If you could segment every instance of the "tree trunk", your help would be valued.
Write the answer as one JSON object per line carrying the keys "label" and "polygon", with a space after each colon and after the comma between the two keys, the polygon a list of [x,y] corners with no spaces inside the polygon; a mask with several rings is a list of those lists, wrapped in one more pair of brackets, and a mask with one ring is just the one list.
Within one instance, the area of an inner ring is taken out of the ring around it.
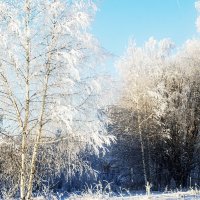
{"label": "tree trunk", "polygon": [[35,164],[37,156],[38,149],[41,136],[41,132],[43,131],[39,130],[36,140],[34,147],[32,158],[31,165],[31,170],[29,178],[28,188],[27,197],[28,200],[31,199],[32,193],[33,180],[35,172]]}
{"label": "tree trunk", "polygon": [[26,16],[25,20],[26,36],[26,46],[25,50],[26,56],[26,81],[25,79],[26,85],[26,99],[25,112],[25,116],[23,130],[22,136],[21,159],[21,174],[20,191],[20,195],[22,200],[25,200],[25,181],[26,163],[26,157],[27,133],[29,116],[30,108],[30,93],[29,78],[30,70],[29,72],[30,62],[30,39],[28,34],[29,30],[28,31],[29,26],[30,14],[30,0],[25,0],[25,12]]}
{"label": "tree trunk", "polygon": [[26,143],[26,134],[27,133],[23,132],[22,139],[21,155],[21,172],[20,187],[20,194],[21,200],[25,200],[25,159]]}
{"label": "tree trunk", "polygon": [[45,112],[46,98],[48,86],[48,82],[50,73],[50,69],[49,71],[50,66],[48,66],[47,73],[45,77],[45,81],[44,90],[42,101],[41,112],[39,119],[39,128],[36,139],[34,146],[32,158],[31,165],[31,169],[29,178],[28,187],[27,200],[31,199],[32,193],[33,180],[35,172],[35,164],[37,156],[39,145],[41,139],[43,124],[43,117]]}
{"label": "tree trunk", "polygon": [[[148,158],[148,180],[151,184],[151,178],[152,180],[151,173],[151,155],[150,142],[149,133],[147,133],[148,127],[146,122],[145,124],[145,129],[147,136],[147,144]],[[147,108],[147,103],[145,103],[145,119],[148,119]]]}
{"label": "tree trunk", "polygon": [[145,157],[144,148],[144,144],[142,134],[141,121],[141,117],[139,111],[139,109],[137,109],[137,111],[138,117],[137,115],[138,123],[138,128],[140,143],[141,148],[142,160],[143,169],[143,173],[145,184],[146,185],[148,181],[147,180],[146,166]]}

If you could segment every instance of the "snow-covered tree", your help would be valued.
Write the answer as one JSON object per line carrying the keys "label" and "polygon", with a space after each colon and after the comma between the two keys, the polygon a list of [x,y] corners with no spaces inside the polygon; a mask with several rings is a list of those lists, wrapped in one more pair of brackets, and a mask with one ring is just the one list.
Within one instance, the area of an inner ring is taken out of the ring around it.
{"label": "snow-covered tree", "polygon": [[[144,134],[148,121],[157,116],[154,109],[155,105],[154,101],[155,97],[151,95],[152,92],[157,80],[156,78],[162,69],[162,67],[166,57],[170,54],[170,52],[174,45],[169,39],[165,39],[158,42],[154,38],[150,38],[145,44],[144,47],[137,47],[135,43],[131,42],[128,47],[127,51],[123,57],[119,60],[118,65],[119,71],[121,76],[122,86],[122,95],[120,105],[127,109],[132,110],[132,122],[128,125],[133,127],[136,123],[136,132],[138,133],[140,142],[142,159],[143,170],[144,180],[146,185],[150,178],[147,177],[147,165],[145,155],[144,139],[148,136]],[[130,129],[131,131],[131,127],[127,127],[126,130]],[[135,116],[137,120],[134,120]]]}
{"label": "snow-covered tree", "polygon": [[109,144],[111,137],[106,135],[104,124],[100,122],[98,118],[99,98],[101,92],[100,79],[95,73],[101,69],[96,69],[96,63],[102,61],[105,57],[105,53],[101,48],[97,40],[90,34],[88,30],[96,10],[95,4],[91,1],[80,0],[76,1],[52,0],[13,0],[11,1],[0,1],[0,106],[3,119],[2,135],[11,138],[15,141],[20,141],[21,145],[16,146],[21,155],[20,177],[20,191],[21,199],[31,198],[37,159],[40,146],[66,140],[65,147],[71,161],[77,158],[78,152],[88,149],[92,152],[98,154],[100,148],[104,150],[104,144]]}
{"label": "snow-covered tree", "polygon": [[160,95],[165,103],[165,108],[161,115],[161,122],[164,138],[162,138],[163,152],[161,153],[162,157],[161,162],[166,164],[171,176],[175,181],[177,186],[181,185],[186,188],[187,184],[187,180],[193,168],[194,169],[197,164],[195,162],[198,149],[199,135],[199,119],[200,115],[199,108],[200,96],[199,85],[200,87],[199,77],[200,73],[199,68],[199,41],[195,39],[187,42],[174,58],[172,62],[168,64],[162,76],[161,82],[162,86],[157,91]]}
{"label": "snow-covered tree", "polygon": [[122,113],[120,117],[115,118],[121,125],[121,133],[138,134],[141,152],[141,158],[145,183],[151,180],[152,175],[153,177],[154,185],[169,185],[172,178],[175,182],[177,187],[181,186],[187,187],[187,180],[191,172],[197,165],[197,157],[199,137],[199,62],[199,39],[188,40],[184,46],[175,54],[172,57],[170,53],[174,45],[170,40],[163,40],[159,42],[151,38],[143,48],[139,48],[132,44],[130,45],[126,54],[121,59],[118,66],[120,69],[123,85],[122,86],[121,99],[119,102],[120,107],[119,112],[123,107],[125,111],[124,118]]}

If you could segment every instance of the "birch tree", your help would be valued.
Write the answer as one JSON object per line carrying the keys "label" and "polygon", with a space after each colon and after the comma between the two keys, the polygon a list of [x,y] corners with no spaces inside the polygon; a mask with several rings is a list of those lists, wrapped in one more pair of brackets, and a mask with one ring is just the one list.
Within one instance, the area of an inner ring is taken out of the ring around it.
{"label": "birch tree", "polygon": [[[131,125],[137,124],[137,128],[136,132],[138,133],[139,137],[143,170],[143,173],[145,185],[149,182],[150,177],[147,176],[147,162],[145,158],[145,152],[145,148],[144,139],[148,138],[148,132],[145,136],[144,132],[146,125],[154,116],[154,118],[158,115],[154,111],[154,98],[150,94],[155,84],[157,79],[155,79],[162,67],[163,62],[170,52],[173,47],[173,44],[168,38],[158,42],[155,39],[151,38],[145,43],[144,47],[137,47],[135,43],[133,42],[130,43],[124,56],[122,56],[118,63],[119,70],[123,84],[123,89],[121,99],[121,105],[126,108],[132,110],[132,118],[133,118]],[[136,115],[137,119],[136,123],[134,119]],[[127,131],[128,129],[131,127],[127,127]]]}
{"label": "birch tree", "polygon": [[[1,98],[0,102],[3,119],[2,135],[10,137],[15,141],[20,141],[21,145],[16,147],[20,150],[21,157],[20,176],[20,193],[21,199],[31,199],[38,152],[41,145],[48,144],[62,140],[68,140],[66,148],[70,154],[72,160],[76,157],[80,150],[87,148],[92,152],[98,154],[100,148],[104,149],[104,144],[109,144],[111,137],[106,135],[104,125],[100,123],[97,116],[98,114],[99,96],[101,91],[99,83],[99,79],[96,75],[96,63],[102,61],[105,57],[105,52],[103,52],[97,40],[88,31],[92,18],[95,14],[96,8],[95,4],[91,1],[38,0],[25,0],[21,1],[17,0],[7,1],[0,1],[0,90]],[[78,146],[73,143],[78,140],[79,142]],[[28,151],[32,153],[28,156]],[[59,133],[59,137],[55,136]]]}

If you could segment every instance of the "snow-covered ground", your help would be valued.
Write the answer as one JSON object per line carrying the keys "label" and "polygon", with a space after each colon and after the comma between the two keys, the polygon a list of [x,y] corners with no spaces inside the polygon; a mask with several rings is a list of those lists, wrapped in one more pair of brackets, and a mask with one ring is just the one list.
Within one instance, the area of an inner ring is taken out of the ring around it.
{"label": "snow-covered ground", "polygon": [[71,194],[71,195],[67,197],[62,195],[59,195],[59,197],[54,196],[53,194],[51,195],[47,195],[48,197],[39,196],[32,199],[35,200],[80,200],[200,200],[200,191],[198,190],[190,190],[186,192],[184,192],[178,191],[178,192],[154,193],[152,191],[151,195],[147,196],[146,194],[139,194],[131,195],[119,196],[115,196],[112,194],[99,193],[95,193],[95,194],[86,192],[78,195],[79,194]]}
{"label": "snow-covered ground", "polygon": [[70,200],[198,200],[198,199],[200,200],[200,196],[199,192],[197,195],[195,192],[191,191],[187,192],[182,192],[172,193],[154,194],[149,195],[151,196],[143,195],[136,195],[132,196],[116,197],[100,196],[85,194],[84,196],[75,196],[70,198]]}
{"label": "snow-covered ground", "polygon": [[199,199],[200,200],[200,195],[197,195],[181,192],[177,193],[165,194],[154,194],[148,197],[149,196],[143,195],[133,196],[127,197],[111,198],[109,199],[112,200],[195,200]]}

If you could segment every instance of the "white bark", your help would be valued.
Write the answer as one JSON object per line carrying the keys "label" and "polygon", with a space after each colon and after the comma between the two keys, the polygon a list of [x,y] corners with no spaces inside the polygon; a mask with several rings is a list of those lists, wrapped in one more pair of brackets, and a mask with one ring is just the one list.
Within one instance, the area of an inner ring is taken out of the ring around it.
{"label": "white bark", "polygon": [[141,120],[140,112],[138,108],[137,109],[137,116],[138,130],[140,142],[141,153],[142,163],[143,169],[143,173],[145,184],[146,185],[148,181],[147,179],[146,166],[145,156],[144,147],[143,137],[142,133]]}
{"label": "white bark", "polygon": [[31,58],[30,51],[30,39],[28,35],[30,15],[30,2],[31,1],[27,0],[25,2],[25,11],[26,15],[25,20],[25,27],[26,37],[25,35],[26,41],[25,53],[26,57],[26,64],[25,91],[25,116],[24,120],[22,136],[21,155],[21,176],[20,191],[21,199],[24,200],[26,195],[25,192],[26,177],[25,179],[26,173],[26,155],[27,143],[28,125],[30,108],[30,87],[29,83],[30,79],[30,56]]}
{"label": "white bark", "polygon": [[46,98],[48,87],[49,72],[48,72],[45,78],[45,82],[43,98],[42,101],[41,112],[39,120],[39,127],[37,135],[34,146],[33,151],[32,159],[31,164],[30,174],[29,178],[28,187],[27,199],[31,199],[32,192],[33,182],[35,171],[35,164],[37,157],[39,145],[42,135],[43,122],[44,118],[43,120],[46,104]]}

